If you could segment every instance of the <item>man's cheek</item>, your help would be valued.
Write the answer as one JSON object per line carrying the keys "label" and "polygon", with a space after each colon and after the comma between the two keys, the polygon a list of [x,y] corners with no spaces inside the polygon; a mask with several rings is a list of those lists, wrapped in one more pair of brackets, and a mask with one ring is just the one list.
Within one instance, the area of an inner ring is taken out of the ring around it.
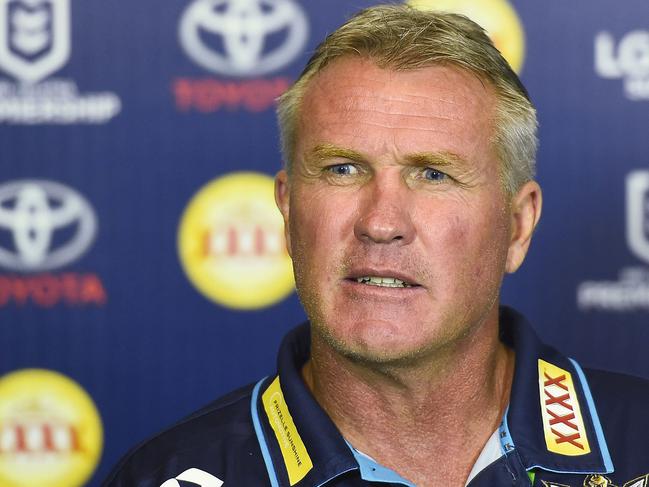
{"label": "man's cheek", "polygon": [[[464,282],[461,287],[466,286],[467,281],[488,276],[493,258],[493,246],[489,239],[485,237],[488,232],[484,230],[484,222],[474,222],[469,218],[459,215],[455,215],[439,220],[432,233],[432,241],[426,246],[430,249],[437,249],[434,256],[429,256],[429,260],[434,268],[448,276],[457,276],[459,282]],[[448,269],[451,265],[454,269]]]}
{"label": "man's cheek", "polygon": [[330,245],[330,241],[337,232],[338,221],[341,217],[340,213],[337,215],[330,205],[322,205],[310,204],[308,214],[304,211],[298,212],[295,219],[291,224],[293,230],[292,235],[292,240],[298,240],[308,247],[313,247],[313,251],[319,251],[320,247]]}
{"label": "man's cheek", "polygon": [[298,285],[304,283],[308,280],[313,278],[316,273],[314,267],[321,263],[324,256],[320,255],[321,246],[318,242],[317,231],[314,227],[313,219],[305,219],[295,218],[290,225],[291,255]]}
{"label": "man's cheek", "polygon": [[425,245],[429,251],[435,252],[435,248],[441,254],[446,254],[450,257],[453,253],[465,253],[470,245],[471,236],[469,219],[457,213],[451,213],[447,216],[438,212],[431,212],[431,216],[428,216],[423,232],[419,232],[424,234],[424,239],[430,241]]}

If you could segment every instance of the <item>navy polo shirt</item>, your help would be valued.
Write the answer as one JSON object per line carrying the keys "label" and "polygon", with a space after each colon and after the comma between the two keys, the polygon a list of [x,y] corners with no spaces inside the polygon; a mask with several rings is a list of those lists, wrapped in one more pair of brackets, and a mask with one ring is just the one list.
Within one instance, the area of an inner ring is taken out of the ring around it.
{"label": "navy polo shirt", "polygon": [[[107,487],[238,487],[242,486],[301,487],[335,487],[413,485],[396,473],[378,464],[349,445],[311,394],[301,377],[301,370],[309,355],[310,331],[306,323],[285,336],[278,355],[277,373],[223,397],[175,426],[140,445],[124,458],[103,485]],[[500,339],[515,351],[515,370],[509,406],[499,429],[492,437],[479,461],[478,470],[467,485],[473,487],[527,486],[562,487],[649,487],[649,382],[620,374],[586,369],[540,341],[523,317],[511,309],[500,308]]]}

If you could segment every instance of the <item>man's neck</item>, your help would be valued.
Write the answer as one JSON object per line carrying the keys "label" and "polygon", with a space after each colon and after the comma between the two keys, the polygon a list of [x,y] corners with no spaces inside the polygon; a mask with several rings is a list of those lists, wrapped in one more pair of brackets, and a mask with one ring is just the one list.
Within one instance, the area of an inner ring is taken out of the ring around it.
{"label": "man's neck", "polygon": [[498,426],[508,403],[514,366],[514,353],[498,341],[497,323],[484,324],[471,335],[418,363],[405,366],[373,365],[353,361],[336,352],[314,333],[312,337],[311,358],[304,367],[303,376],[309,388],[344,436],[354,447],[422,487],[435,485],[463,486],[474,463],[489,437]]}

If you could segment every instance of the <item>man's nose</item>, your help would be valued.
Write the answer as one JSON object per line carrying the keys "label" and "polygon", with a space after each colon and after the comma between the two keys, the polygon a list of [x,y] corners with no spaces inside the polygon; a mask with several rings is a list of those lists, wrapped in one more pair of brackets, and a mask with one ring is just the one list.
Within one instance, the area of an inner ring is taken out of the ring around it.
{"label": "man's nose", "polygon": [[412,204],[410,190],[400,176],[393,174],[389,175],[376,175],[364,187],[360,189],[362,202],[359,215],[354,227],[354,231],[356,238],[364,242],[371,243],[393,244],[405,245],[411,242],[415,235],[415,228],[412,221],[410,208]]}

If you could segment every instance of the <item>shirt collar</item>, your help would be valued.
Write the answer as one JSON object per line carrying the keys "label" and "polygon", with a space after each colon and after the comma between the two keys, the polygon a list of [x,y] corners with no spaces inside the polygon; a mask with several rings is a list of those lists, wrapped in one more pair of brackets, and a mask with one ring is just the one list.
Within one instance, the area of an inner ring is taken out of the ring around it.
{"label": "shirt collar", "polygon": [[[504,453],[516,452],[526,470],[539,468],[560,473],[611,473],[613,468],[591,393],[582,370],[576,362],[563,356],[551,347],[543,345],[524,318],[512,309],[502,307],[500,319],[501,340],[516,351],[516,363],[509,408],[499,432]],[[290,332],[283,341],[278,356],[278,376],[260,381],[254,391],[251,411],[255,428],[273,487],[320,486],[340,475],[359,468],[358,461],[333,423],[311,394],[302,379],[301,370],[309,355],[310,331],[308,324],[303,324]]]}
{"label": "shirt collar", "polygon": [[402,477],[394,471],[378,463],[372,458],[362,452],[358,451],[350,444],[348,444],[359,466],[360,474],[363,479],[369,481],[379,483],[388,483],[394,485],[396,484],[408,487],[416,487],[415,485]]}
{"label": "shirt collar", "polygon": [[[316,401],[302,379],[301,370],[309,355],[310,341],[310,330],[308,324],[303,324],[290,332],[283,340],[278,355],[278,376],[261,381],[257,387],[259,391],[256,401],[252,408],[253,418],[258,413],[260,426],[256,431],[263,453],[265,441],[268,451],[268,456],[272,464],[266,461],[272,486],[287,487],[294,485],[305,486],[320,486],[340,475],[359,468],[352,452],[334,424]],[[284,405],[270,404],[281,409],[281,419],[272,411],[268,415],[264,402],[264,393],[279,385],[282,398]],[[302,465],[297,465],[294,449],[300,451]],[[287,421],[286,410],[290,413],[291,422]],[[277,481],[273,483],[273,469]],[[275,423],[278,427],[274,430],[271,423]],[[277,430],[281,431],[278,439]]]}
{"label": "shirt collar", "polygon": [[516,362],[509,407],[504,423],[504,434],[509,434],[511,443],[508,448],[504,445],[505,451],[515,450],[527,471],[537,468],[560,473],[609,473],[614,470],[595,405],[586,377],[577,362],[564,356],[551,347],[542,344],[532,328],[520,314],[509,308],[501,307],[500,318],[501,341],[515,350]]}

